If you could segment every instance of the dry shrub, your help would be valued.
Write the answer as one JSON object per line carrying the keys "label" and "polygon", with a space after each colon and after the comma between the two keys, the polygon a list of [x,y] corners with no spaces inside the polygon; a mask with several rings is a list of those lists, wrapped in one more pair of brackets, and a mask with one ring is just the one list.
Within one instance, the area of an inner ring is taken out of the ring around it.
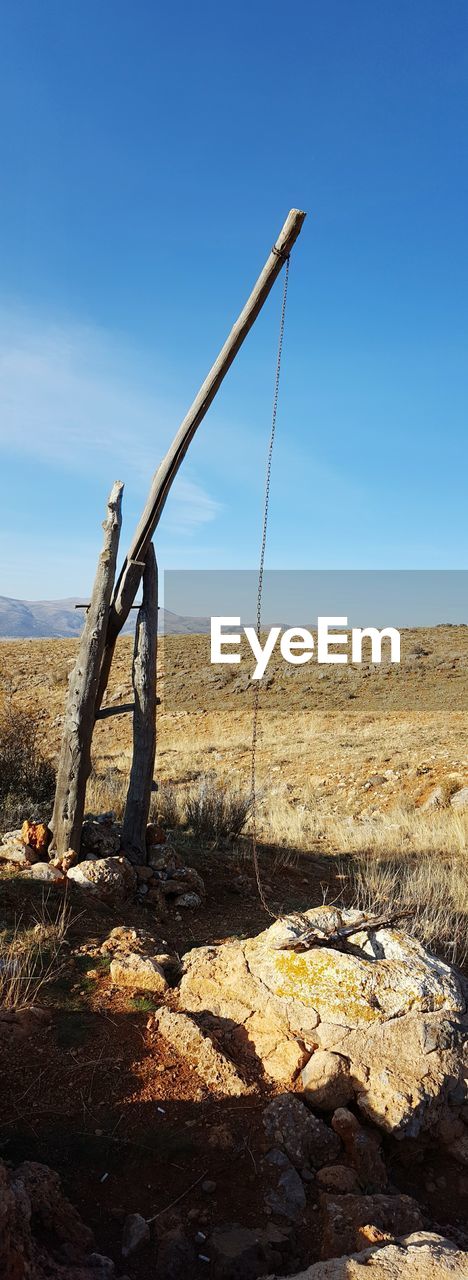
{"label": "dry shrub", "polygon": [[87,785],[86,798],[86,811],[98,814],[113,812],[118,820],[123,819],[128,785],[128,773],[122,771],[114,765],[109,765],[102,773],[93,769]]}
{"label": "dry shrub", "polygon": [[176,787],[171,782],[160,782],[157,789],[151,797],[150,816],[150,821],[156,821],[158,817],[162,820],[163,826],[169,829],[174,829],[180,826],[184,820],[182,799]]}
{"label": "dry shrub", "polygon": [[51,762],[43,754],[40,743],[40,719],[34,712],[18,709],[9,698],[0,710],[0,828],[4,831],[16,826],[26,817],[31,819],[35,817],[47,820],[52,807],[55,788],[55,770]]}
{"label": "dry shrub", "polygon": [[218,779],[206,774],[200,780],[196,788],[188,792],[185,805],[186,822],[192,830],[195,837],[202,840],[211,841],[217,844],[222,840],[238,836],[244,828],[251,811],[252,804],[250,794],[235,789]]}
{"label": "dry shrub", "polygon": [[47,898],[43,897],[36,923],[25,928],[20,918],[12,930],[6,929],[0,932],[0,1009],[14,1010],[36,1003],[40,993],[45,986],[56,979],[62,968],[61,954],[70,919],[69,910],[66,899],[61,902],[54,915],[49,911]]}
{"label": "dry shrub", "polygon": [[353,896],[353,905],[371,914],[390,913],[405,909],[410,912],[402,921],[402,926],[410,931],[430,949],[442,955],[450,962],[462,965],[467,958],[468,884],[466,860],[459,856],[446,857],[424,854],[414,857],[410,855],[394,858],[368,854],[354,859],[342,869]]}

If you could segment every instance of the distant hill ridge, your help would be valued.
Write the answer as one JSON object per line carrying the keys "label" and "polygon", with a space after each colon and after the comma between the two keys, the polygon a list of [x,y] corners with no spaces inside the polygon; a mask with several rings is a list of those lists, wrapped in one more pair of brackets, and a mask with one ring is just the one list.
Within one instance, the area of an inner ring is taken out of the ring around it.
{"label": "distant hill ridge", "polygon": [[[82,598],[74,597],[58,600],[26,601],[0,596],[0,639],[59,638],[77,638],[81,631],[84,619],[84,610],[75,608],[76,604],[83,603]],[[159,613],[159,632],[166,634],[207,634],[210,630],[210,618],[183,617],[161,607]],[[133,611],[123,630],[127,634],[133,631],[136,615]]]}

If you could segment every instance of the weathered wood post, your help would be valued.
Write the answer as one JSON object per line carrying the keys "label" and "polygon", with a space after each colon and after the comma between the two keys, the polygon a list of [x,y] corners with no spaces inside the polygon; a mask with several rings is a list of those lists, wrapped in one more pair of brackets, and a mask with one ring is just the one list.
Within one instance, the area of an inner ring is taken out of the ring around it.
{"label": "weathered wood post", "polygon": [[158,585],[157,564],[153,544],[150,542],[146,555],[143,577],[143,590],[142,603],[137,617],[132,672],[134,695],[133,730],[133,756],[122,831],[122,847],[125,854],[132,862],[144,864],[146,860],[146,829],[149,813],[156,747],[156,678],[158,611]]}
{"label": "weathered wood post", "polygon": [[166,455],[154,475],[147,501],[133,537],[116,585],[111,607],[96,707],[100,706],[107,684],[117,637],[125,623],[139,587],[148,546],[153,536],[174,479],[198,427],[203,420],[229,369],[260,312],[299,235],[306,215],[302,210],[292,209],[287,218],[248,299],[182,423]]}
{"label": "weathered wood post", "polygon": [[117,555],[121,525],[121,509],[123,484],[117,480],[114,484],[107,503],[107,514],[104,523],[104,543],[99,559],[92,594],[79,646],[76,662],[70,677],[57,777],[55,800],[51,826],[53,833],[52,849],[60,855],[71,849],[79,853],[87,782],[91,767],[91,744],[95,720],[96,698],[105,645],[110,606],[115,577]]}

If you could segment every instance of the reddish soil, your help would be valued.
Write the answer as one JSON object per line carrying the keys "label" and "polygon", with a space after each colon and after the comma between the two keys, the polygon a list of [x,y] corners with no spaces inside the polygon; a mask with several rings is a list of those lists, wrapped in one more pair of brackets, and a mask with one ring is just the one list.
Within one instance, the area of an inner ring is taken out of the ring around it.
{"label": "reddish soil", "polygon": [[[27,1157],[45,1162],[60,1173],[66,1193],[95,1232],[98,1251],[109,1254],[132,1280],[154,1280],[155,1240],[133,1260],[120,1263],[121,1222],[129,1211],[155,1217],[154,1236],[181,1221],[192,1240],[200,1230],[207,1236],[214,1225],[228,1221],[254,1226],[266,1225],[262,1160],[265,1148],[260,1116],[273,1087],[260,1078],[251,1097],[216,1099],[192,1069],[151,1030],[151,1008],[139,1010],[133,1001],[112,989],[104,962],[82,949],[95,950],[124,915],[108,913],[77,897],[75,918],[68,934],[66,970],[42,1001],[50,1007],[51,1023],[32,1040],[0,1046],[2,1093],[0,1108],[0,1154],[14,1164]],[[181,953],[194,946],[258,932],[268,923],[254,890],[250,872],[233,865],[231,856],[218,851],[191,859],[204,876],[209,893],[205,907],[177,921],[171,916],[156,924],[145,909],[136,906],[125,912],[125,924],[151,926],[171,948]],[[435,1222],[452,1237],[462,1223],[468,1178],[459,1167],[413,1144],[386,1144],[395,1184],[419,1198],[431,1227]],[[321,902],[325,884],[331,901],[341,893],[336,861],[311,856],[275,873],[274,901],[289,909]],[[313,1183],[309,1185],[306,1224],[292,1231],[284,1252],[284,1272],[294,1272],[319,1256],[317,1199]],[[10,920],[22,910],[23,923],[32,918],[41,887],[14,878],[2,882],[2,917]],[[200,1186],[203,1176],[217,1183],[213,1194],[205,1194]],[[192,1275],[209,1276],[212,1268],[201,1259]],[[197,1254],[210,1253],[203,1242],[196,1244]],[[248,1073],[252,1066],[241,1062],[236,1064]],[[50,892],[50,908],[59,890]]]}

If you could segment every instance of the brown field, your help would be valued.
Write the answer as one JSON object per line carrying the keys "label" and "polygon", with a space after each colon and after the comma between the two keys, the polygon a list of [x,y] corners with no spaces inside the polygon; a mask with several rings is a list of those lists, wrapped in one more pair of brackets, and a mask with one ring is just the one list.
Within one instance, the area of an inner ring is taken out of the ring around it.
{"label": "brown field", "polygon": [[[156,1052],[150,1028],[152,1000],[128,995],[114,987],[100,948],[116,923],[156,929],[166,951],[180,956],[197,945],[258,933],[267,922],[255,888],[248,835],[214,841],[198,839],[188,820],[187,801],[196,800],[209,779],[227,796],[248,793],[251,767],[252,687],[242,674],[212,672],[206,637],[167,637],[159,645],[158,739],[154,815],[162,811],[171,840],[206,881],[206,899],[197,911],[155,920],[142,900],[112,913],[92,900],[64,902],[62,888],[34,883],[7,866],[1,873],[0,959],[6,975],[0,1001],[8,1011],[21,998],[45,1006],[50,1019],[26,1045],[0,1041],[1,1096],[0,1140],[13,1166],[25,1158],[42,1160],[60,1172],[67,1193],[96,1233],[99,1249],[119,1259],[124,1216],[136,1211],[155,1221],[155,1240],[180,1223],[190,1237],[200,1228],[205,1235],[221,1220],[256,1226],[264,1217],[262,1110],[272,1089],[257,1079],[249,1099],[218,1099],[203,1087],[194,1068],[159,1039]],[[258,762],[260,856],[264,888],[270,904],[286,911],[317,905],[324,900],[358,904],[371,912],[410,908],[405,924],[436,953],[465,965],[468,907],[466,864],[468,812],[450,802],[468,781],[468,627],[405,633],[401,671],[365,666],[359,671],[273,666],[273,679],[261,696]],[[77,647],[73,640],[38,640],[1,643],[3,711],[15,710],[24,726],[39,716],[39,746],[52,761],[58,751],[68,675]],[[395,1188],[417,1197],[427,1223],[461,1240],[467,1172],[435,1149],[387,1140],[385,1150]],[[131,717],[124,713],[97,723],[88,799],[90,811],[122,814],[131,756]],[[305,1218],[289,1246],[284,1269],[291,1272],[312,1262],[320,1252],[317,1187],[310,1187]],[[119,643],[106,702],[110,707],[131,701],[131,638]],[[132,1280],[154,1280],[153,1243],[125,1267]],[[200,1184],[208,1174],[217,1190],[206,1198]],[[232,1149],[215,1145],[226,1127]],[[197,1260],[191,1275],[213,1274]]]}
{"label": "brown field", "polygon": [[[353,894],[377,905],[408,899],[417,907],[419,934],[459,961],[464,956],[468,897],[466,870],[468,810],[457,810],[449,801],[468,781],[468,627],[444,627],[402,633],[402,666],[318,667],[315,662],[292,668],[274,658],[267,672],[274,677],[261,693],[257,767],[260,835],[264,843],[268,881],[274,880],[274,867],[290,863],[300,854],[333,857],[333,894],[340,874]],[[173,636],[160,639],[158,663],[158,739],[156,773],[162,796],[169,791],[183,820],[185,799],[208,775],[235,789],[249,789],[253,698],[247,667],[212,668],[209,661],[208,636]],[[77,643],[68,639],[2,642],[2,689],[16,707],[39,712],[44,750],[53,758],[58,749],[68,673],[73,663]],[[89,810],[122,812],[131,757],[131,715],[121,714],[96,724],[93,771],[88,790]],[[114,706],[131,701],[132,640],[127,636],[119,641],[105,705]],[[320,875],[324,894],[330,891],[327,874]],[[335,866],[338,859],[346,859],[346,875]]]}

